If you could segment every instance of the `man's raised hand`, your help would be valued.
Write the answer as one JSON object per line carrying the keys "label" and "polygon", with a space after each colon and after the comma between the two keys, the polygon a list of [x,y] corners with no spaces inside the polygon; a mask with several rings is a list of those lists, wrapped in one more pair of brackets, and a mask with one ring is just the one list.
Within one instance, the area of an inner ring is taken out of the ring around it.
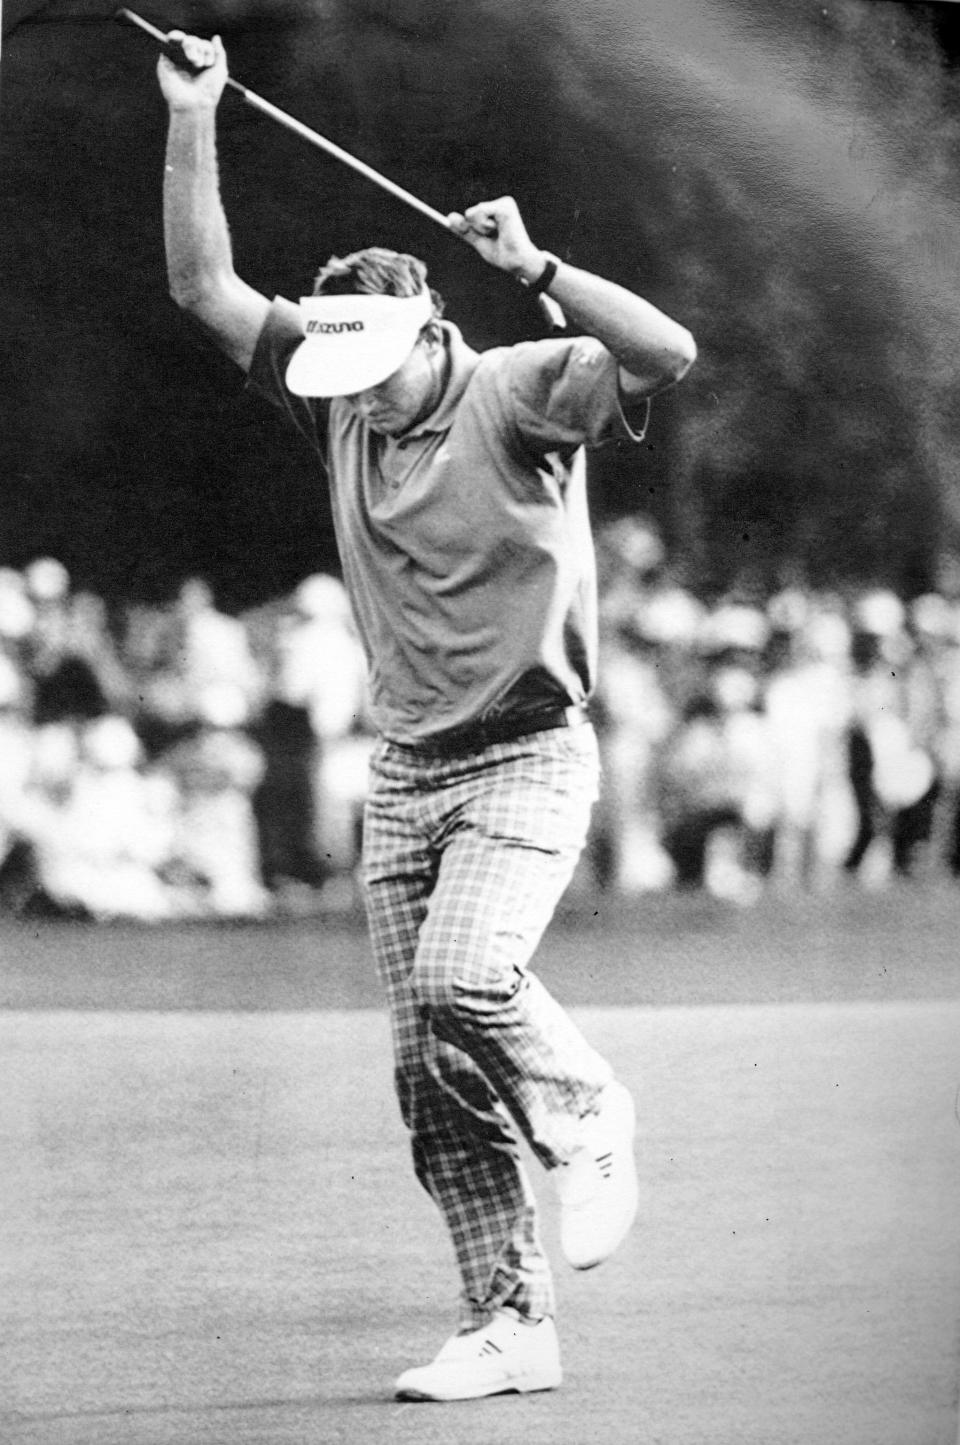
{"label": "man's raised hand", "polygon": [[446,217],[450,229],[471,245],[490,264],[528,282],[536,279],[544,269],[545,255],[530,239],[516,203],[511,196],[470,206],[464,213],[453,212]]}
{"label": "man's raised hand", "polygon": [[172,53],[162,53],[158,62],[157,71],[160,87],[171,109],[191,109],[203,106],[214,106],[218,103],[228,76],[226,53],[218,35],[207,41],[175,29],[166,36]]}

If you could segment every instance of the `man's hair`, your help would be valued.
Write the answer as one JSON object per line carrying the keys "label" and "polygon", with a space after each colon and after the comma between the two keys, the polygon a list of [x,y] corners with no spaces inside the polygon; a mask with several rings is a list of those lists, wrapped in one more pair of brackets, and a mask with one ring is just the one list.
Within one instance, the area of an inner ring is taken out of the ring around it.
{"label": "man's hair", "polygon": [[433,304],[433,320],[440,319],[444,310],[444,301],[439,293],[426,285],[427,267],[417,257],[379,247],[369,247],[344,257],[332,256],[316,275],[313,290],[315,296],[345,294],[380,294],[403,297],[416,295],[428,288]]}

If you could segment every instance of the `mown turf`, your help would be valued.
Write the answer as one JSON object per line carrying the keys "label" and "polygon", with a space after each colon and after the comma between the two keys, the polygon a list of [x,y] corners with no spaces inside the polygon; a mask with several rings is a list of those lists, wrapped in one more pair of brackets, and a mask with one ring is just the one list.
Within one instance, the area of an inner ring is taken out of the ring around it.
{"label": "mown turf", "polygon": [[[278,1445],[295,1442],[611,1445],[955,1445],[960,1302],[960,1007],[955,980],[957,898],[841,900],[832,919],[803,905],[746,914],[666,904],[604,924],[563,919],[543,953],[543,970],[640,1099],[643,1202],[639,1226],[616,1260],[588,1276],[557,1271],[567,1383],[557,1394],[440,1407],[395,1403],[389,1387],[399,1370],[433,1353],[451,1324],[452,1260],[437,1218],[412,1179],[391,1093],[386,1024],[378,1009],[303,1008],[317,990],[346,991],[366,966],[364,945],[350,926],[218,931],[10,930],[3,938],[7,995],[22,1004],[0,1016],[3,1206],[0,1222],[0,1439],[7,1445]],[[538,1173],[548,1243],[555,1243],[554,1202]],[[623,1006],[587,1006],[589,995],[618,991]],[[279,993],[302,1007],[265,1007]]]}
{"label": "mown turf", "polygon": [[[822,896],[766,896],[757,908],[741,909],[703,897],[651,896],[628,905],[591,894],[568,898],[542,944],[534,964],[564,1002],[574,1006],[699,1004],[841,1000],[960,999],[960,885],[903,886],[877,894],[842,888]],[[0,1008],[232,1009],[253,1010],[381,1007],[361,917],[334,914],[286,923],[150,927],[0,922]]]}

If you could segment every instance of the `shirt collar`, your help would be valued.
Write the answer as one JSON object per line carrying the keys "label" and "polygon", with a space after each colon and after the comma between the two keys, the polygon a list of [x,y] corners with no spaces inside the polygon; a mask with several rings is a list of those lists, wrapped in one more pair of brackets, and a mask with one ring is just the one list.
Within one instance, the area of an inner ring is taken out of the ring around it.
{"label": "shirt collar", "polygon": [[443,336],[443,341],[449,360],[449,372],[447,382],[437,406],[408,432],[404,433],[404,440],[427,433],[441,432],[449,429],[456,409],[479,361],[479,354],[466,343],[458,326],[446,321],[441,321],[440,325]]}

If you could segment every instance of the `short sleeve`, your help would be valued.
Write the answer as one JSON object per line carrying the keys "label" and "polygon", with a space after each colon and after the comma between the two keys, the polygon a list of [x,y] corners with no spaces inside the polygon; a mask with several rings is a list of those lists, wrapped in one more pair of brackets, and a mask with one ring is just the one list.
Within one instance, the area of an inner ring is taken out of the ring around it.
{"label": "short sleeve", "polygon": [[508,366],[509,398],[515,426],[524,443],[546,450],[581,446],[595,448],[616,440],[642,441],[650,408],[647,398],[636,402],[620,393],[618,361],[601,343],[590,336],[559,340],[522,343],[510,349]]}
{"label": "short sleeve", "polygon": [[286,386],[285,375],[291,355],[303,338],[298,307],[288,300],[279,296],[274,298],[256,345],[247,380],[248,388],[282,410],[290,422],[322,457],[323,453],[322,437],[325,432],[329,407],[329,403],[294,395]]}

